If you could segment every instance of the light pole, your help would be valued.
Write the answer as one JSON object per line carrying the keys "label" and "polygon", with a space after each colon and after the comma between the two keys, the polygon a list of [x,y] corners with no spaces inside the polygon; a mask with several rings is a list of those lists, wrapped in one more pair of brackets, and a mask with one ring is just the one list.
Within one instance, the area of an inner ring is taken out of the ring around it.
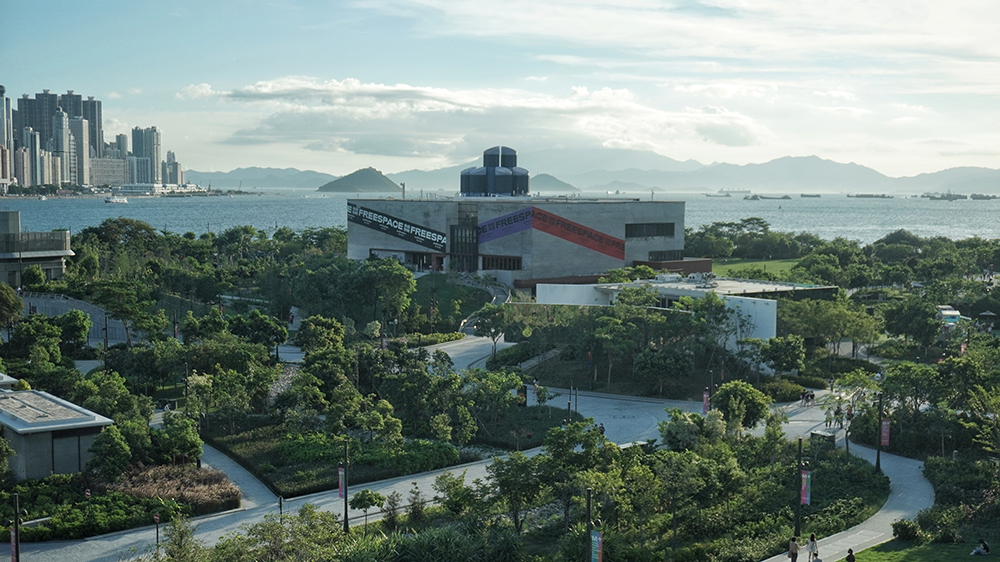
{"label": "light pole", "polygon": [[798,441],[797,466],[796,473],[798,485],[798,489],[796,491],[796,515],[794,535],[797,536],[801,536],[801,521],[802,499],[801,495],[802,477],[802,452],[803,440],[799,436]]}
{"label": "light pole", "polygon": [[883,393],[879,392],[879,401],[877,421],[876,442],[877,443],[875,469],[876,473],[881,473],[880,461],[882,444],[883,404]]}
{"label": "light pole", "polygon": [[344,453],[343,466],[344,470],[343,487],[344,511],[343,531],[345,535],[349,534],[348,502],[348,469],[349,465],[348,450],[348,442],[345,436],[344,447]]}

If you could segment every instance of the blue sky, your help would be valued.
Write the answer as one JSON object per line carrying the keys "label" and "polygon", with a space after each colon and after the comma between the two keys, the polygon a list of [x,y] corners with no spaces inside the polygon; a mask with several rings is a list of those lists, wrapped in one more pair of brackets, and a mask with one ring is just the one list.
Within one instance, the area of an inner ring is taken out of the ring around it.
{"label": "blue sky", "polygon": [[294,167],[343,174],[368,165],[387,172],[441,167],[475,159],[488,146],[505,143],[523,153],[548,148],[607,147],[651,150],[674,159],[744,163],[811,154],[841,162],[855,162],[897,177],[957,166],[1000,166],[1000,5],[981,1],[918,1],[710,0],[701,2],[621,0],[430,0],[38,1],[5,3],[0,78],[10,98],[47,89],[60,94],[69,89],[103,100],[106,140],[135,126],[161,128],[164,148],[175,152],[185,168],[206,171],[248,166]]}

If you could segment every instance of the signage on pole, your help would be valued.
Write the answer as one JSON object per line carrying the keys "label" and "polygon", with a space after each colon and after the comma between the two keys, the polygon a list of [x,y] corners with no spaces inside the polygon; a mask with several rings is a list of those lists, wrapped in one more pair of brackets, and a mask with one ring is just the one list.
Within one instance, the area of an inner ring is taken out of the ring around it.
{"label": "signage on pole", "polygon": [[883,419],[881,423],[881,446],[888,447],[890,442],[890,419]]}
{"label": "signage on pole", "polygon": [[602,531],[592,530],[591,533],[591,556],[590,558],[591,562],[602,562],[603,540]]}
{"label": "signage on pole", "polygon": [[811,471],[807,470],[801,470],[800,504],[805,505],[810,505],[811,499]]}
{"label": "signage on pole", "polygon": [[710,395],[707,389],[703,393],[703,409],[702,414],[706,416],[710,408]]}
{"label": "signage on pole", "polygon": [[153,519],[155,523],[159,523],[160,521],[160,514],[158,513],[154,513],[153,515]]}
{"label": "signage on pole", "polygon": [[339,467],[338,470],[338,498],[344,498],[344,467]]}
{"label": "signage on pole", "polygon": [[91,491],[88,487],[86,490],[85,488],[85,496],[86,498],[90,498],[91,496]]}
{"label": "signage on pole", "polygon": [[10,530],[10,542],[11,558],[11,562],[17,562],[18,560],[17,554],[16,539],[17,541],[14,527],[12,526]]}

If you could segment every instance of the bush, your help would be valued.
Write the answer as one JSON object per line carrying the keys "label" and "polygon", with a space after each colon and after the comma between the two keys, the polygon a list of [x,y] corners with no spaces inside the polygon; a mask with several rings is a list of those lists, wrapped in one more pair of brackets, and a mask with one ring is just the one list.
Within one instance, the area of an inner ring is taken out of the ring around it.
{"label": "bush", "polygon": [[786,376],[787,380],[792,383],[797,384],[805,388],[818,389],[822,390],[828,388],[828,381],[822,377],[816,376]]}
{"label": "bush", "polygon": [[452,332],[448,333],[437,333],[423,334],[417,333],[404,336],[407,347],[411,348],[425,346],[435,345],[447,342],[460,340],[464,338],[465,334],[461,332]]}
{"label": "bush", "polygon": [[918,523],[911,520],[901,519],[892,523],[893,537],[898,540],[916,542],[924,542],[924,536]]}
{"label": "bush", "polygon": [[109,490],[144,498],[153,499],[168,498],[190,506],[194,515],[200,515],[235,509],[240,506],[241,493],[239,488],[233,484],[222,471],[206,468],[197,468],[191,465],[157,466],[126,472],[119,481],[109,486]]}
{"label": "bush", "polygon": [[772,378],[772,379],[762,383],[758,387],[758,389],[769,396],[775,402],[790,402],[799,400],[804,389],[802,385],[795,383],[783,378]]}
{"label": "bush", "polygon": [[530,341],[526,341],[504,349],[497,351],[496,356],[487,360],[487,369],[492,370],[498,370],[506,366],[516,366],[555,347],[553,344],[541,345]]}

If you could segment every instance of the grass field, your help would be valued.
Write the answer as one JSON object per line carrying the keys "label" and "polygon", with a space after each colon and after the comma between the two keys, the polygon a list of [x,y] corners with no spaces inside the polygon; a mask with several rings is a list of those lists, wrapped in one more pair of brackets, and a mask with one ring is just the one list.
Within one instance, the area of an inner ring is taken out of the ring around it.
{"label": "grass field", "polygon": [[[961,559],[977,560],[978,558],[969,558],[969,554],[975,547],[974,543],[949,544],[918,544],[910,542],[891,541],[882,545],[857,553],[856,557],[858,562],[951,562]],[[988,542],[990,537],[984,537]]]}
{"label": "grass field", "polygon": [[780,275],[788,272],[799,260],[795,259],[773,260],[757,260],[749,259],[729,258],[724,265],[721,260],[716,259],[713,264],[713,272],[720,277],[727,277],[732,270],[751,267],[762,269],[767,272]]}

